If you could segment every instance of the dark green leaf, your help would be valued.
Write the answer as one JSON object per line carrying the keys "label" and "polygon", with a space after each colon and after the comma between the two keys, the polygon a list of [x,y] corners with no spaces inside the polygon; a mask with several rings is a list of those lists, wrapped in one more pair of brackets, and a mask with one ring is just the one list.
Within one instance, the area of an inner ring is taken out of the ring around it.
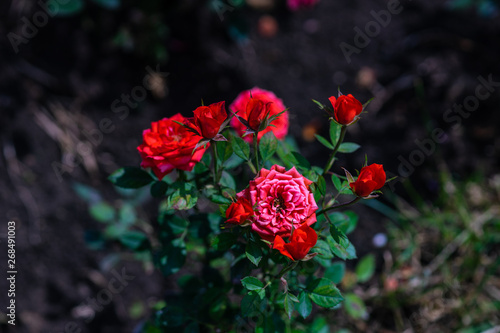
{"label": "dark green leaf", "polygon": [[154,255],[155,262],[160,269],[164,276],[166,276],[177,273],[181,269],[185,262],[186,258],[186,250],[184,242],[180,239],[176,239],[166,244],[162,251]]}
{"label": "dark green leaf", "polygon": [[329,259],[333,258],[333,256],[332,252],[328,243],[323,240],[319,239],[318,240],[316,244],[310,251],[312,253],[318,253],[317,257],[324,259]]}
{"label": "dark green leaf", "polygon": [[246,246],[245,252],[248,259],[256,266],[258,266],[263,256],[261,247],[256,242],[250,241],[249,241]]}
{"label": "dark green leaf", "polygon": [[355,249],[351,242],[346,239],[347,240],[341,240],[341,244],[335,241],[332,237],[333,236],[328,236],[327,239],[328,243],[330,246],[330,248],[335,255],[340,258],[344,260],[349,259],[353,259],[357,258]]}
{"label": "dark green leaf", "polygon": [[117,170],[111,174],[108,178],[114,185],[125,188],[139,188],[149,184],[153,181],[153,178],[145,171],[139,168],[133,167],[125,167]]}
{"label": "dark green leaf", "polygon": [[105,202],[100,202],[90,206],[89,211],[90,215],[96,220],[100,222],[107,223],[112,222],[115,218],[116,213],[114,208],[112,206]]}
{"label": "dark green leaf", "polygon": [[347,239],[347,238],[343,231],[338,228],[335,224],[330,224],[330,233],[332,237],[335,242],[340,243],[345,239]]}
{"label": "dark green leaf", "polygon": [[158,198],[164,196],[168,188],[168,184],[163,181],[158,181],[154,182],[150,189],[150,192],[153,197]]}
{"label": "dark green leaf", "polygon": [[277,149],[278,145],[277,139],[272,131],[271,131],[262,136],[262,137],[259,144],[259,151],[263,161],[267,161],[268,160],[273,156]]}
{"label": "dark green leaf", "polygon": [[337,143],[340,137],[341,129],[341,125],[340,125],[333,121],[330,121],[330,126],[329,130],[330,138],[332,144],[334,147]]}
{"label": "dark green leaf", "polygon": [[296,296],[287,292],[285,295],[284,304],[284,308],[285,310],[290,320],[295,307],[295,303],[298,303],[299,301]]}
{"label": "dark green leaf", "polygon": [[334,262],[330,267],[326,268],[323,277],[328,279],[332,281],[333,283],[337,284],[341,282],[345,274],[345,263],[343,262]]}
{"label": "dark green leaf", "polygon": [[261,297],[257,291],[249,291],[243,298],[241,302],[240,309],[241,307],[241,314],[245,317],[250,315],[261,308],[263,304],[265,304],[266,300],[261,298]]}
{"label": "dark green leaf", "polygon": [[110,10],[117,9],[120,7],[121,1],[119,0],[92,0],[92,1],[101,6],[107,9],[112,9]]}
{"label": "dark green leaf", "polygon": [[369,254],[361,259],[356,267],[356,273],[359,282],[365,282],[369,280],[373,275],[375,270],[375,258],[373,254]]}
{"label": "dark green leaf", "polygon": [[306,292],[302,291],[299,295],[298,299],[299,301],[297,305],[297,310],[301,316],[305,319],[309,316],[312,310],[312,303]]}
{"label": "dark green leaf", "polygon": [[245,160],[249,160],[250,156],[250,149],[249,145],[246,141],[241,138],[237,136],[233,136],[231,139],[231,142],[234,153],[239,157]]}
{"label": "dark green leaf", "polygon": [[214,144],[217,144],[217,148],[218,154],[219,163],[223,163],[230,158],[233,152],[233,151],[232,147],[230,143],[226,141],[217,141],[219,142],[214,142]]}
{"label": "dark green leaf", "polygon": [[222,174],[220,182],[221,185],[229,188],[235,190],[236,188],[236,184],[234,179],[232,175],[225,171],[223,171]]}
{"label": "dark green leaf", "polygon": [[287,161],[291,162],[293,167],[294,166],[303,170],[309,170],[311,167],[310,163],[301,154],[297,152],[291,152],[290,154],[286,155],[286,157]]}
{"label": "dark green leaf", "polygon": [[340,179],[337,175],[333,174],[332,173],[332,178],[331,176],[332,182],[337,191],[341,191],[342,187],[342,183]]}
{"label": "dark green leaf", "polygon": [[317,188],[322,196],[323,195],[326,193],[326,182],[323,176],[320,175],[316,183],[317,184]]}
{"label": "dark green leaf", "polygon": [[322,144],[329,149],[333,150],[334,148],[334,146],[325,138],[317,134],[315,134],[316,139]]}
{"label": "dark green leaf", "polygon": [[228,250],[235,244],[236,240],[236,236],[231,233],[227,232],[223,232],[215,236],[213,240],[212,241],[212,246],[215,250],[220,251],[226,251]]}
{"label": "dark green leaf", "polygon": [[349,142],[345,142],[341,144],[338,151],[341,153],[351,153],[359,149],[361,147],[358,144]]}
{"label": "dark green leaf", "polygon": [[337,305],[342,302],[343,298],[340,292],[333,283],[334,282],[324,278],[320,278],[313,281],[307,288],[309,296],[313,302],[322,307],[333,307]]}
{"label": "dark green leaf", "polygon": [[265,286],[264,285],[261,281],[256,278],[251,276],[247,276],[241,280],[242,284],[246,289],[251,290],[259,290],[263,288]]}
{"label": "dark green leaf", "polygon": [[129,231],[119,236],[119,241],[126,247],[132,250],[136,250],[143,249],[147,248],[148,240],[147,236],[144,233],[136,231]]}
{"label": "dark green leaf", "polygon": [[188,226],[188,221],[176,215],[172,215],[168,214],[163,216],[162,217],[160,221],[161,224],[165,225],[165,224],[169,226],[174,234],[179,234],[184,233]]}
{"label": "dark green leaf", "polygon": [[49,11],[51,16],[69,16],[74,15],[80,12],[83,8],[84,4],[82,0],[68,0],[64,1],[58,0],[49,0],[46,5]]}

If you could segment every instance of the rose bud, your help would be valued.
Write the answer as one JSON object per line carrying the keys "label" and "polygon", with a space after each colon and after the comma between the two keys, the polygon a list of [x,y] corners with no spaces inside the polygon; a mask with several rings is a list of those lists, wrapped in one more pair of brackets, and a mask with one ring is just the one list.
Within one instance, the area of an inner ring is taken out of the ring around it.
{"label": "rose bud", "polygon": [[317,242],[318,236],[315,230],[306,224],[303,224],[301,227],[293,231],[292,235],[289,239],[289,241],[287,244],[281,236],[277,235],[274,240],[273,249],[279,250],[282,255],[286,256],[295,261],[299,260],[304,259],[310,250]]}
{"label": "rose bud", "polygon": [[246,223],[254,213],[253,208],[250,202],[245,198],[241,196],[236,202],[232,203],[226,211],[226,219],[227,217],[226,223],[244,226],[249,225]]}
{"label": "rose bud", "polygon": [[[374,191],[379,189],[383,187],[386,181],[386,174],[384,170],[382,165],[378,164],[372,164],[362,168],[358,177],[356,181],[350,181],[350,185],[351,189],[357,196],[362,197],[368,197]],[[350,178],[352,179],[352,175]]]}
{"label": "rose bud", "polygon": [[348,125],[352,123],[355,119],[363,110],[363,105],[355,98],[350,94],[346,95],[342,95],[336,98],[332,95],[329,99],[333,107],[334,113],[334,117],[337,122],[342,125]]}
{"label": "rose bud", "polygon": [[215,139],[224,128],[227,118],[227,114],[225,110],[225,102],[223,101],[221,102],[215,103],[208,106],[201,106],[194,110],[194,117],[188,118],[185,124],[194,132],[199,135],[208,140]]}

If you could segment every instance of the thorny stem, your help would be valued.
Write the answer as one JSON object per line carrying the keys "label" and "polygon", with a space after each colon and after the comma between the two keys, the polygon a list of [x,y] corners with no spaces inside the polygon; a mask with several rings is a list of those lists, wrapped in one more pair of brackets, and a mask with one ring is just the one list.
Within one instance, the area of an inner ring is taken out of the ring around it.
{"label": "thorny stem", "polygon": [[213,172],[214,184],[217,188],[218,186],[218,160],[217,143],[215,142],[214,141],[212,146],[213,148]]}
{"label": "thorny stem", "polygon": [[360,197],[357,197],[351,201],[344,203],[343,203],[336,205],[331,206],[323,209],[318,212],[317,215],[324,214],[329,211],[334,209],[343,208],[350,206],[356,203],[363,198]]}
{"label": "thorny stem", "polygon": [[255,159],[255,166],[258,171],[259,169],[259,162],[258,153],[259,155],[258,148],[258,133],[254,133],[253,136],[253,143]]}
{"label": "thorny stem", "polygon": [[333,165],[335,158],[335,156],[340,146],[344,139],[346,133],[347,127],[346,125],[342,125],[341,130],[340,136],[335,147],[334,148],[326,165],[324,170],[323,171],[323,175],[327,174],[327,173],[331,168]]}

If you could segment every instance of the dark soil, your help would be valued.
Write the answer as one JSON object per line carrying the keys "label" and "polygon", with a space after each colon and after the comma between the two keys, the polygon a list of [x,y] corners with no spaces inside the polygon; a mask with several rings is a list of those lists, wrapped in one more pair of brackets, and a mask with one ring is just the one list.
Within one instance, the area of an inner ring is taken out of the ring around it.
{"label": "dark soil", "polygon": [[[479,82],[478,76],[500,82],[500,21],[497,16],[481,17],[475,10],[459,11],[450,10],[445,1],[401,1],[403,10],[364,47],[347,62],[339,45],[344,42],[354,45],[355,27],[364,30],[367,23],[374,20],[370,12],[388,9],[385,1],[322,1],[314,8],[290,14],[282,4],[267,12],[249,7],[222,13],[222,19],[203,2],[192,0],[179,5],[128,5],[126,0],[120,10],[104,10],[89,2],[83,13],[67,18],[53,18],[15,52],[8,38],[10,32],[22,33],[24,17],[31,19],[40,9],[36,4],[2,3],[0,27],[0,184],[1,252],[6,254],[7,221],[16,221],[16,328],[6,324],[8,317],[0,316],[0,332],[132,332],[140,320],[129,316],[129,309],[136,302],[152,304],[168,291],[171,282],[163,280],[158,273],[146,273],[137,261],[120,261],[114,268],[120,273],[124,268],[134,279],[90,320],[82,320],[82,311],[89,311],[89,298],[97,297],[115,275],[102,265],[107,252],[90,250],[84,241],[85,231],[103,227],[89,216],[86,203],[75,195],[71,185],[76,182],[95,187],[111,203],[121,198],[105,178],[120,166],[139,165],[141,160],[135,148],[140,144],[142,131],[152,121],[180,112],[187,116],[201,102],[232,101],[240,91],[255,86],[274,91],[290,110],[290,130],[307,158],[315,165],[323,165],[327,158],[326,150],[317,142],[311,142],[305,128],[327,136],[327,119],[311,100],[326,101],[339,88],[345,93],[352,93],[362,101],[375,97],[362,121],[350,129],[346,140],[362,144],[362,151],[337,161],[334,172],[341,172],[340,166],[359,169],[366,153],[370,162],[382,163],[393,174],[409,178],[431,201],[436,192],[437,163],[443,159],[457,178],[464,179],[476,173],[491,174],[499,168],[500,140],[496,132],[500,123],[500,87],[495,87],[470,115],[451,121],[444,117],[448,109],[474,95]],[[144,101],[118,111],[112,103],[142,84],[148,67],[169,73],[165,87],[147,95]],[[384,218],[365,207],[359,207],[360,221],[352,240],[361,255],[374,250],[371,241],[373,235],[384,230]],[[158,60],[149,41],[152,25],[159,20],[169,28],[158,40],[168,53],[168,60]],[[414,151],[420,149],[415,140],[436,147],[410,172],[401,172],[401,160],[417,159]],[[128,26],[136,38],[135,48],[121,48],[111,42],[123,26]],[[257,31],[262,15],[271,15],[279,24],[274,37],[265,37]],[[83,134],[95,132],[103,118],[111,119],[113,130],[101,137]],[[5,311],[7,302],[5,273],[0,274],[0,312]],[[148,218],[154,222],[157,202],[150,200],[144,208]],[[444,131],[442,143],[432,139],[432,131],[438,127]],[[371,318],[379,326],[394,330],[383,318]],[[406,196],[401,184],[394,187],[397,194]],[[2,253],[0,267],[6,273],[6,259]],[[64,135],[45,124],[58,124]]]}

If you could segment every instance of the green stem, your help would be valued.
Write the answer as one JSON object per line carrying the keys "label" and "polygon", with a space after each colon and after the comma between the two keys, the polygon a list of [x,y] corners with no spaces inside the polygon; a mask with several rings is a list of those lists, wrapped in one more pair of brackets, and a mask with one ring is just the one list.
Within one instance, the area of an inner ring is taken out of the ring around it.
{"label": "green stem", "polygon": [[356,197],[356,198],[349,202],[344,203],[336,205],[331,206],[323,209],[318,212],[317,211],[317,215],[324,214],[329,211],[334,209],[343,208],[350,206],[356,203],[363,198],[359,197]]}
{"label": "green stem", "polygon": [[218,187],[218,160],[217,143],[215,142],[214,141],[212,146],[213,148],[213,170],[214,186]]}
{"label": "green stem", "polygon": [[258,133],[254,133],[253,136],[253,143],[255,159],[255,166],[258,172],[259,168],[259,160],[258,153],[259,155],[258,146]]}
{"label": "green stem", "polygon": [[330,170],[333,165],[335,158],[335,156],[340,146],[344,139],[346,133],[347,127],[346,125],[342,125],[341,130],[340,136],[335,147],[334,148],[326,165],[324,170],[323,171],[323,175],[324,175]]}
{"label": "green stem", "polygon": [[287,273],[292,270],[298,265],[299,261],[293,261],[287,266],[282,269],[278,275],[277,278],[280,279]]}

